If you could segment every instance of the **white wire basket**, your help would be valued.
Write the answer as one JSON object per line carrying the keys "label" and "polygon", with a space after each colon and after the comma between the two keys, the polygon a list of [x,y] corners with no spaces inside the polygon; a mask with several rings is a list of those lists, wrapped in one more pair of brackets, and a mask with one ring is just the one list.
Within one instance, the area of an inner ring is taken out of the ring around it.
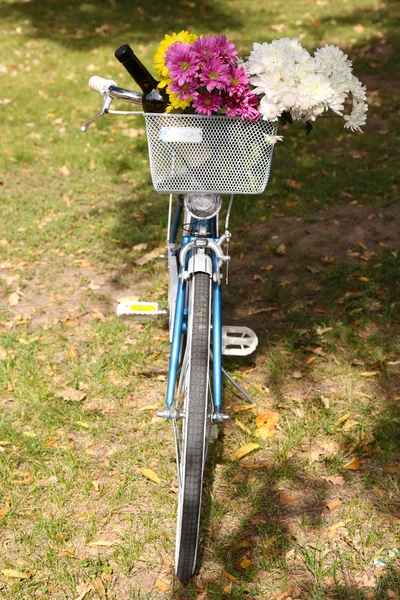
{"label": "white wire basket", "polygon": [[277,124],[260,120],[256,122],[219,116],[210,117],[199,115],[145,113],[152,181],[156,191],[164,193],[181,193],[194,192],[232,194],[258,194],[264,190],[268,181],[273,150],[273,145],[267,142],[267,136],[276,134]]}

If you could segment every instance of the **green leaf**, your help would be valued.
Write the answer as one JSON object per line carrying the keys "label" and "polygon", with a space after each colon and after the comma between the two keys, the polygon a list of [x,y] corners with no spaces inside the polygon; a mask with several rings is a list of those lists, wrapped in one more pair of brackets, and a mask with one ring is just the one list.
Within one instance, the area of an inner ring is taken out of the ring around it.
{"label": "green leaf", "polygon": [[309,135],[313,129],[313,127],[310,121],[308,121],[305,123],[305,127],[306,135]]}

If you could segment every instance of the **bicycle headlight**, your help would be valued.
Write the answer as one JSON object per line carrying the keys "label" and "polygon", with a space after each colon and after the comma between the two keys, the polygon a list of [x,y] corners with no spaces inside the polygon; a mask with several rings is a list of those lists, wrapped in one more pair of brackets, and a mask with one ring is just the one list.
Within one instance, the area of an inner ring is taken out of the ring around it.
{"label": "bicycle headlight", "polygon": [[195,218],[200,219],[208,219],[216,215],[222,207],[222,197],[218,194],[207,194],[195,193],[185,195],[185,205],[190,214]]}

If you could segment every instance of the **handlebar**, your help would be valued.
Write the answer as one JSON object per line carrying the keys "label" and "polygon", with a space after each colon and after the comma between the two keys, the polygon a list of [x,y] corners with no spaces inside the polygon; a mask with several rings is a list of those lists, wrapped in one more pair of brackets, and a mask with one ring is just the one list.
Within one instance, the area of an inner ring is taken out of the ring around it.
{"label": "handlebar", "polygon": [[92,76],[89,81],[89,87],[103,96],[103,104],[101,110],[93,117],[87,120],[81,127],[81,131],[85,132],[90,123],[107,113],[126,114],[126,111],[111,111],[110,107],[113,99],[119,99],[134,104],[142,105],[142,94],[138,92],[133,91],[119,87],[114,80],[107,79],[97,76]]}
{"label": "handlebar", "polygon": [[123,88],[119,87],[114,80],[107,79],[97,76],[92,76],[89,81],[89,87],[95,91],[99,92],[103,95],[107,95],[114,98],[126,101],[131,103],[138,104],[142,104],[142,93],[136,92]]}

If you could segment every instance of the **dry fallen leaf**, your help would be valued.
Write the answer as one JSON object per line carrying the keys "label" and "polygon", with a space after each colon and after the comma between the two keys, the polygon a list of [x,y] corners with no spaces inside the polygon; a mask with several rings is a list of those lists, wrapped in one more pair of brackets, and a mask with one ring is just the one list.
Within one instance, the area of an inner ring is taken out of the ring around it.
{"label": "dry fallen leaf", "polygon": [[389,466],[385,468],[385,472],[392,473],[398,475],[400,475],[400,467],[396,466]]}
{"label": "dry fallen leaf", "polygon": [[253,404],[236,404],[232,406],[233,411],[236,412],[246,412],[254,409],[255,405]]}
{"label": "dry fallen leaf", "polygon": [[9,507],[4,507],[0,509],[0,522],[2,521],[5,516],[6,516],[9,511]]}
{"label": "dry fallen leaf", "polygon": [[[353,31],[358,34],[362,34],[365,29],[365,28],[362,24],[358,24],[353,27]],[[365,246],[364,247],[365,249]]]}
{"label": "dry fallen leaf", "polygon": [[379,371],[365,371],[361,373],[361,376],[366,377],[371,377],[376,375],[379,374]]}
{"label": "dry fallen leaf", "polygon": [[158,579],[154,585],[154,587],[158,589],[159,591],[163,591],[165,592],[170,590],[171,588],[171,583],[166,581],[167,580]]}
{"label": "dry fallen leaf", "polygon": [[147,249],[148,245],[147,243],[140,243],[133,246],[132,250],[137,251],[142,251]]}
{"label": "dry fallen leaf", "polygon": [[79,402],[85,399],[87,394],[74,388],[70,387],[69,387],[56,394],[55,395],[56,398],[61,398],[66,401],[75,402]]}
{"label": "dry fallen leaf", "polygon": [[78,595],[74,600],[84,600],[85,597],[91,592],[93,588],[91,583],[82,583],[80,584],[79,584],[76,591],[77,591]]}
{"label": "dry fallen leaf", "polygon": [[223,573],[223,577],[228,580],[232,582],[235,582],[239,580],[235,577],[235,576],[230,573],[226,571]]}
{"label": "dry fallen leaf", "polygon": [[308,454],[310,463],[313,463],[319,461],[320,455],[321,457],[324,453],[324,449],[323,449],[318,446],[313,448],[312,448]]}
{"label": "dry fallen leaf", "polygon": [[276,428],[275,425],[271,424],[267,424],[259,428],[257,428],[254,435],[258,438],[264,440],[266,440],[274,436],[276,432]]}
{"label": "dry fallen leaf", "polygon": [[246,433],[251,434],[251,430],[242,422],[238,419],[236,417],[235,422],[239,428],[246,432]]}
{"label": "dry fallen leaf", "polygon": [[358,425],[359,425],[359,422],[356,421],[350,418],[343,424],[342,431],[346,431],[345,432]]}
{"label": "dry fallen leaf", "polygon": [[1,572],[5,577],[13,578],[18,579],[29,579],[30,575],[21,571],[14,569],[2,569]]}
{"label": "dry fallen leaf", "polygon": [[303,183],[292,179],[287,179],[286,182],[287,185],[292,188],[296,189],[300,189],[303,187]]}
{"label": "dry fallen leaf", "polygon": [[256,419],[256,428],[260,428],[266,425],[276,425],[279,421],[280,416],[279,413],[271,411],[264,411],[259,414]]}
{"label": "dry fallen leaf", "polygon": [[71,174],[70,173],[69,168],[65,165],[63,165],[63,166],[59,168],[59,172],[63,175],[67,177]]}
{"label": "dry fallen leaf", "polygon": [[316,329],[316,333],[321,336],[322,336],[326,333],[333,330],[333,328],[331,327],[317,327]]}
{"label": "dry fallen leaf", "polygon": [[338,498],[326,503],[327,508],[331,511],[335,510],[338,507],[342,504],[342,500],[341,500]]}
{"label": "dry fallen leaf", "polygon": [[274,412],[270,411],[266,411],[259,414],[256,419],[256,428],[255,436],[261,439],[265,440],[274,436],[276,432],[276,425],[279,421],[279,413]]}
{"label": "dry fallen leaf", "polygon": [[244,572],[247,567],[251,566],[252,562],[249,558],[245,557],[236,563],[235,568],[240,572]]}
{"label": "dry fallen leaf", "polygon": [[67,351],[69,359],[70,358],[77,358],[78,356],[77,344],[75,342],[68,347],[68,351]]}
{"label": "dry fallen leaf", "polygon": [[343,486],[345,484],[345,480],[342,476],[338,475],[334,475],[332,476],[322,476],[321,479],[322,479],[329,482],[333,485]]}
{"label": "dry fallen leaf", "polygon": [[6,360],[7,356],[7,352],[5,348],[1,346],[0,347],[0,360]]}
{"label": "dry fallen leaf", "polygon": [[338,425],[343,423],[350,417],[350,413],[346,413],[346,414],[342,416],[342,417],[337,420],[335,424]]}
{"label": "dry fallen leaf", "polygon": [[103,583],[100,577],[98,577],[93,580],[92,580],[91,584],[94,592],[96,592],[98,596],[101,600],[107,600],[107,596],[105,588]]}
{"label": "dry fallen leaf", "polygon": [[377,581],[374,575],[365,573],[365,574],[357,576],[354,577],[354,581],[360,586],[358,587],[366,587],[375,588],[377,585]]}
{"label": "dry fallen leaf", "polygon": [[238,460],[254,450],[260,447],[259,444],[255,443],[248,443],[234,452],[231,458],[231,460]]}
{"label": "dry fallen leaf", "polygon": [[295,591],[295,587],[294,586],[290,586],[287,590],[284,591],[279,594],[277,594],[274,600],[291,600],[291,594]]}
{"label": "dry fallen leaf", "polygon": [[136,260],[135,259],[135,264],[139,266],[142,266],[147,264],[153,260],[153,259],[157,258],[162,254],[165,252],[165,246],[161,246],[157,248],[148,253],[147,253],[140,258]]}
{"label": "dry fallen leaf", "polygon": [[140,471],[144,477],[145,477],[157,484],[159,484],[161,481],[157,474],[151,469],[147,468],[141,468]]}
{"label": "dry fallen leaf", "polygon": [[288,491],[285,491],[285,490],[280,492],[279,497],[279,501],[283,506],[287,506],[292,505],[295,499],[295,496]]}
{"label": "dry fallen leaf", "polygon": [[334,524],[328,528],[328,535],[329,537],[333,537],[338,529],[345,527],[347,523],[348,523],[350,519],[346,519],[345,521],[341,521]]}
{"label": "dry fallen leaf", "polygon": [[343,468],[355,471],[360,469],[360,460],[358,457],[354,457],[353,459],[344,465],[343,464]]}
{"label": "dry fallen leaf", "polygon": [[89,547],[111,547],[117,544],[117,542],[116,541],[112,541],[101,539],[97,540],[95,540],[86,544]]}
{"label": "dry fallen leaf", "polygon": [[285,244],[280,244],[275,250],[276,254],[281,255],[285,255],[286,251],[286,247]]}
{"label": "dry fallen leaf", "polygon": [[20,297],[18,293],[16,292],[12,292],[14,293],[11,293],[8,299],[8,304],[11,306],[15,306],[18,304]]}
{"label": "dry fallen leaf", "polygon": [[32,473],[28,472],[15,472],[12,474],[18,478],[11,481],[12,484],[21,485],[27,485],[31,484],[34,480]]}
{"label": "dry fallen leaf", "polygon": [[256,470],[267,467],[265,463],[245,463],[241,465],[243,469]]}

